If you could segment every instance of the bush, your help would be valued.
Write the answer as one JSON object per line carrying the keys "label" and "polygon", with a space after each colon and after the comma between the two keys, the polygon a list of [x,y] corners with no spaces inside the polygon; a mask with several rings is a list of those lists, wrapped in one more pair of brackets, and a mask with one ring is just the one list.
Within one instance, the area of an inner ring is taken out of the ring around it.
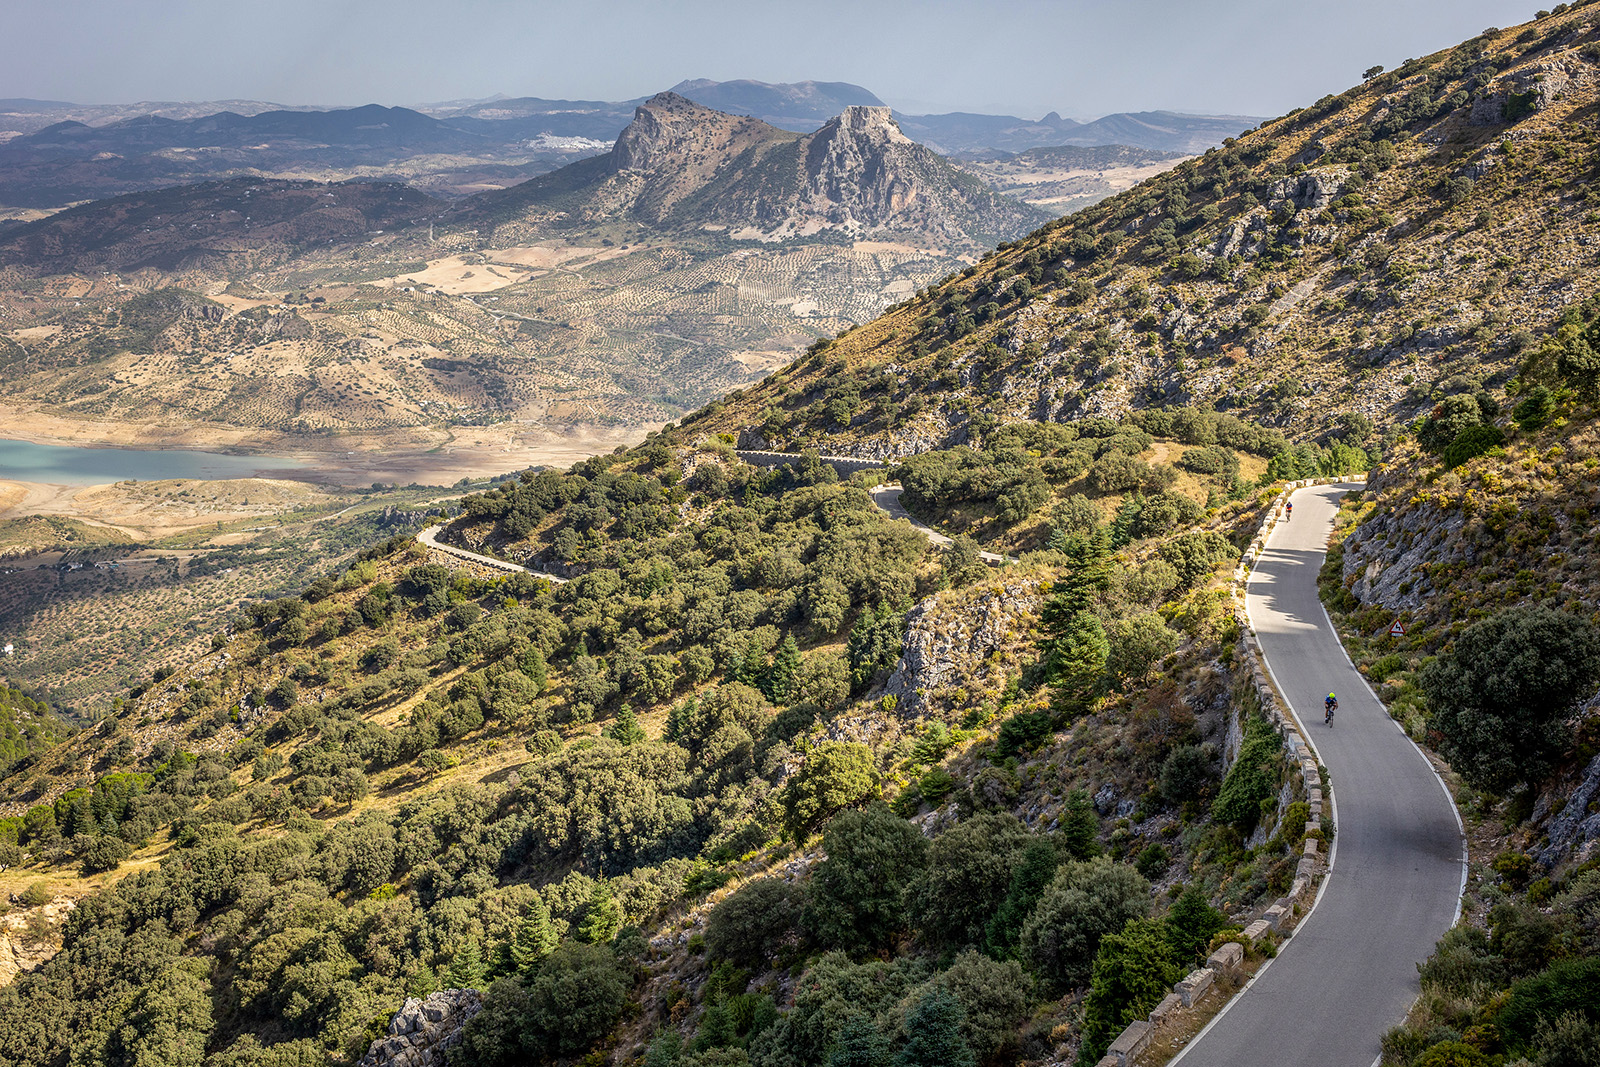
{"label": "bush", "polygon": [[1458,996],[1468,995],[1476,986],[1497,986],[1503,984],[1508,976],[1503,960],[1493,951],[1487,931],[1468,925],[1458,925],[1446,933],[1430,956],[1419,968],[1421,981],[1424,986]]}
{"label": "bush", "polygon": [[1090,991],[1084,1002],[1083,1039],[1076,1062],[1083,1067],[1092,1067],[1105,1053],[1111,1042],[1128,1023],[1144,1017],[1159,1003],[1182,973],[1172,958],[1160,924],[1147,919],[1132,919],[1118,932],[1103,937],[1094,961]]}
{"label": "bush", "polygon": [[1526,432],[1536,431],[1546,425],[1554,410],[1554,399],[1549,389],[1541,385],[1530,388],[1513,409],[1512,416],[1520,428]]}
{"label": "bush", "polygon": [[713,958],[727,960],[753,971],[763,969],[770,960],[782,955],[783,950],[797,943],[797,933],[803,896],[799,890],[779,878],[762,878],[747,883],[716,905],[707,920],[704,943]]}
{"label": "bush", "polygon": [[1135,862],[1135,869],[1146,879],[1153,881],[1165,874],[1171,863],[1170,851],[1162,843],[1154,843],[1141,850]]}
{"label": "bush", "polygon": [[584,1051],[616,1025],[627,997],[628,980],[609,948],[564,942],[541,964],[534,978],[526,986],[514,977],[494,981],[485,994],[482,1011],[467,1024],[453,1061],[468,1067],[507,1067],[574,1055]]}
{"label": "bush", "polygon": [[830,741],[818,744],[807,756],[805,764],[787,785],[783,798],[785,830],[795,841],[801,841],[834,814],[875,794],[878,788],[878,778],[872,754],[864,745],[851,742]]}
{"label": "bush", "polygon": [[1474,1046],[1461,1041],[1446,1041],[1435,1045],[1425,1051],[1413,1061],[1412,1067],[1490,1067],[1491,1062],[1484,1052]]}
{"label": "bush", "polygon": [[1127,681],[1142,680],[1152,673],[1164,658],[1178,648],[1180,641],[1179,636],[1167,627],[1159,615],[1149,612],[1143,612],[1113,623],[1107,633],[1109,648],[1107,659],[1107,669],[1118,678]]}
{"label": "bush", "polygon": [[980,813],[957,824],[935,837],[928,851],[928,867],[913,895],[915,919],[931,942],[954,947],[981,943],[988,923],[1005,898],[1013,869],[1031,837],[1025,827],[1010,813]]}
{"label": "bush", "polygon": [[815,868],[802,918],[807,929],[825,945],[858,950],[883,946],[905,926],[907,894],[926,868],[928,843],[917,828],[895,815],[883,801],[875,801],[864,810],[844,812],[832,819],[822,837],[826,858]]}
{"label": "bush", "polygon": [[1210,789],[1216,773],[1213,759],[1201,745],[1183,745],[1173,748],[1162,765],[1157,787],[1164,800],[1174,806],[1201,799]]}
{"label": "bush", "polygon": [[113,870],[131,855],[130,846],[119,837],[108,834],[101,834],[93,838],[79,854],[85,875]]}
{"label": "bush", "polygon": [[1085,983],[1103,937],[1122,929],[1128,921],[1146,916],[1149,905],[1149,883],[1130,867],[1101,858],[1065,864],[1057,873],[1021,930],[1021,954],[1045,981],[1062,991]]}
{"label": "bush", "polygon": [[1454,468],[1477,456],[1482,455],[1505,444],[1505,436],[1499,428],[1491,425],[1481,424],[1463,429],[1443,452],[1442,457],[1445,467]]}
{"label": "bush", "polygon": [[1517,982],[1495,1020],[1508,1049],[1514,1052],[1525,1049],[1534,1041],[1540,1022],[1553,1022],[1568,1014],[1577,1015],[1592,1023],[1600,1021],[1600,957],[1558,961],[1542,974]]}
{"label": "bush", "polygon": [[968,950],[957,955],[951,967],[933,979],[930,985],[950,992],[961,1004],[964,1017],[959,1029],[967,1045],[980,1061],[987,1062],[1014,1043],[1017,1027],[1027,1016],[1032,1003],[1032,982],[1017,961],[998,962],[976,951]]}
{"label": "bush", "polygon": [[1271,802],[1276,794],[1280,772],[1284,764],[1282,741],[1268,721],[1253,715],[1245,723],[1245,739],[1235,762],[1224,779],[1211,813],[1216,819],[1246,833],[1253,829],[1263,814],[1263,806]]}
{"label": "bush", "polygon": [[1053,733],[1053,717],[1047,712],[1021,712],[1011,715],[1002,723],[996,739],[996,757],[1003,759],[1032,751],[1040,746]]}
{"label": "bush", "polygon": [[1577,701],[1590,694],[1600,678],[1600,631],[1588,619],[1557,608],[1518,606],[1470,626],[1440,655],[1423,669],[1419,679],[1429,705],[1428,726],[1441,736],[1440,752],[1472,787],[1500,793],[1520,782],[1542,781],[1568,739],[1564,720]]}

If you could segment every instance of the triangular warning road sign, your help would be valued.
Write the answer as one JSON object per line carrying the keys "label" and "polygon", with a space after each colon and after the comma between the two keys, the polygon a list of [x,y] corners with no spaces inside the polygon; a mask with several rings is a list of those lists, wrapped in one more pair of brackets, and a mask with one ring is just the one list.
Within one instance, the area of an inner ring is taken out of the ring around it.
{"label": "triangular warning road sign", "polygon": [[1388,635],[1394,637],[1404,636],[1406,631],[1402,622],[1397,618],[1388,629]]}

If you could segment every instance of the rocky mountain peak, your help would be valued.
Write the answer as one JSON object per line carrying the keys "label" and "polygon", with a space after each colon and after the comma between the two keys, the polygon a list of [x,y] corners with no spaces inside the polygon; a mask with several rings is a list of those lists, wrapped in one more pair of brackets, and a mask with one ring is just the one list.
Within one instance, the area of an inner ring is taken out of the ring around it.
{"label": "rocky mountain peak", "polygon": [[778,241],[811,236],[829,229],[894,238],[945,251],[971,252],[1020,235],[1048,219],[1045,213],[997,194],[957,171],[933,151],[904,135],[888,107],[874,104],[850,105],[810,135],[785,131],[752,116],[727,114],[699,104],[675,91],[665,91],[642,103],[607,158],[582,162],[508,192],[503,199],[568,212],[573,218],[598,219],[625,215],[652,225],[724,231],[736,240]]}
{"label": "rocky mountain peak", "polygon": [[722,116],[674,92],[666,91],[657,94],[635,109],[633,122],[623,130],[613,148],[612,159],[617,171],[631,170],[648,171],[656,169],[662,161],[678,154],[692,138],[696,130],[706,119]]}
{"label": "rocky mountain peak", "polygon": [[860,136],[874,137],[892,141],[909,142],[892,116],[891,109],[886,106],[855,105],[846,108],[835,120],[825,125],[820,133],[832,126],[840,132]]}

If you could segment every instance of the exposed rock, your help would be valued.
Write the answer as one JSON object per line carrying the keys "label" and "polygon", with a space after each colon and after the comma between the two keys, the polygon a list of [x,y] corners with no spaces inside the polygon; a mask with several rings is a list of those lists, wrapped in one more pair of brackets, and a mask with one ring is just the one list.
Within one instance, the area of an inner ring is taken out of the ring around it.
{"label": "exposed rock", "polygon": [[76,904],[71,897],[60,896],[40,906],[14,911],[0,918],[0,986],[8,985],[21,973],[38,967],[58,953],[61,947],[61,927]]}
{"label": "exposed rock", "polygon": [[1031,618],[1040,605],[1040,592],[1036,583],[1012,578],[1000,584],[981,586],[951,595],[929,597],[910,611],[902,656],[887,684],[887,692],[895,698],[897,711],[904,718],[920,718],[934,710],[947,690],[979,686],[990,677],[990,654],[1017,647],[1029,631]]}
{"label": "exposed rock", "polygon": [[367,1053],[358,1063],[359,1067],[443,1067],[449,1050],[459,1044],[465,1024],[481,1010],[481,993],[470,989],[453,989],[436,992],[425,998],[407,998],[393,1019],[385,1036],[375,1041]]}
{"label": "exposed rock", "polygon": [[1364,603],[1377,603],[1396,613],[1420,609],[1435,591],[1432,581],[1421,569],[1426,562],[1454,562],[1468,551],[1466,539],[1458,536],[1468,521],[1460,512],[1399,517],[1393,512],[1381,512],[1361,523],[1344,542],[1344,577],[1353,594]]}
{"label": "exposed rock", "polygon": [[996,193],[902,133],[887,107],[853,106],[812,133],[803,135],[775,128],[756,118],[723,114],[666,91],[640,105],[609,156],[584,161],[490,197],[497,205],[562,210],[588,220],[629,217],[654,224],[711,228],[741,240],[773,241],[812,236],[827,229],[856,234],[894,234],[932,242],[935,247],[976,251],[1025,234],[1051,217],[1046,212]]}
{"label": "exposed rock", "polygon": [[1578,785],[1569,796],[1561,812],[1546,827],[1547,844],[1536,853],[1539,863],[1549,867],[1570,858],[1579,862],[1589,859],[1600,839],[1600,811],[1590,809],[1600,795],[1600,756],[1596,756],[1588,764],[1583,772]]}
{"label": "exposed rock", "polygon": [[1272,192],[1271,201],[1288,200],[1293,202],[1297,208],[1314,212],[1323,210],[1341,195],[1350,173],[1349,168],[1337,167],[1328,167],[1281,179]]}
{"label": "exposed rock", "polygon": [[1515,72],[1502,79],[1489,91],[1474,101],[1468,123],[1477,126],[1501,125],[1544,110],[1575,86],[1592,78],[1591,69],[1574,57],[1568,56],[1550,60]]}

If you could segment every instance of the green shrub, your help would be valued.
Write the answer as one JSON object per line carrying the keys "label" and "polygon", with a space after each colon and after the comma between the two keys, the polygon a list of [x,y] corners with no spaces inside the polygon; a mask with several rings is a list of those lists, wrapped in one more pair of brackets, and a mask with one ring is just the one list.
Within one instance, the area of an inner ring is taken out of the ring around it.
{"label": "green shrub", "polygon": [[716,959],[728,960],[752,970],[762,970],[769,960],[782,954],[784,948],[798,945],[798,927],[803,896],[797,888],[778,878],[763,878],[748,882],[716,905],[707,920],[705,939],[707,950]]}
{"label": "green shrub", "polygon": [[1520,782],[1541,781],[1568,740],[1565,719],[1574,702],[1591,693],[1600,676],[1600,630],[1586,618],[1561,610],[1538,606],[1518,606],[1472,625],[1422,671],[1419,680],[1429,704],[1429,728],[1441,735],[1440,752],[1472,787],[1500,792]]}
{"label": "green shrub", "polygon": [[1600,957],[1560,960],[1543,973],[1513,984],[1509,998],[1494,1019],[1509,1050],[1516,1052],[1527,1048],[1533,1041],[1540,1022],[1552,1022],[1568,1014],[1577,1015],[1591,1022],[1600,1022]]}
{"label": "green shrub", "polygon": [[1284,762],[1282,742],[1270,723],[1263,718],[1252,716],[1245,723],[1245,738],[1235,762],[1224,779],[1211,812],[1216,819],[1247,833],[1255,827],[1263,815],[1263,806],[1270,803],[1275,795]]}

